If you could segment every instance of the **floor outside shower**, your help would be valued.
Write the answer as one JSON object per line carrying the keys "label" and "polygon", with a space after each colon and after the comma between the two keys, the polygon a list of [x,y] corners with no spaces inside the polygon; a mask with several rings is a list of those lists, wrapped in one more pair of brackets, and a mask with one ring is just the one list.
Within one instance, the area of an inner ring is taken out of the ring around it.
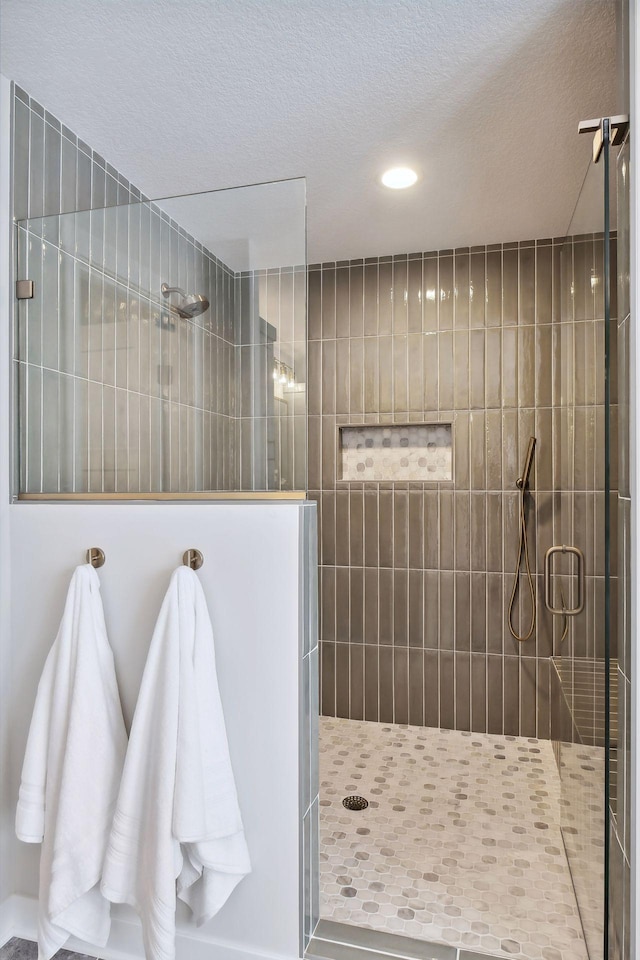
{"label": "floor outside shower", "polygon": [[[550,741],[327,718],[321,718],[320,753],[321,797],[320,802],[321,918],[517,960],[588,960],[585,943],[560,830],[560,782]],[[369,799],[369,807],[360,813],[343,808],[342,798],[355,793]]]}

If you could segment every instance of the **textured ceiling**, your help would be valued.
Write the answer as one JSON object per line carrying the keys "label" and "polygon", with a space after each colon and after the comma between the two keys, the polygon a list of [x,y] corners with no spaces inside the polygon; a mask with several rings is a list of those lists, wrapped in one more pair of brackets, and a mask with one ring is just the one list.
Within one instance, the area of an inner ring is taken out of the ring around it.
{"label": "textured ceiling", "polygon": [[[615,113],[615,3],[604,0],[59,0],[1,0],[2,69],[152,197],[297,176],[307,177],[309,260],[330,260],[562,234],[568,226],[589,157],[589,142],[575,133],[579,119]],[[414,165],[422,175],[419,185],[405,192],[387,191],[376,183],[381,171],[395,163]]]}

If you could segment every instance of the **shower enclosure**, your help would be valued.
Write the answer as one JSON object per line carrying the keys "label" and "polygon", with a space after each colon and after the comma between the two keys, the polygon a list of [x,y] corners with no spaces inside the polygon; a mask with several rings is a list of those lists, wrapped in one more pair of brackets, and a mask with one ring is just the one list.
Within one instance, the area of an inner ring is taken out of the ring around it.
{"label": "shower enclosure", "polygon": [[303,497],[306,486],[306,282],[305,181],[292,180],[151,201],[84,152],[64,141],[62,180],[64,192],[76,197],[81,176],[92,187],[91,209],[17,220],[15,234],[17,293],[13,363],[17,423],[14,454],[14,491],[20,499],[179,497],[267,493]]}
{"label": "shower enclosure", "polygon": [[334,957],[340,942],[395,955],[448,958],[488,956],[541,960],[604,960],[622,955],[628,886],[628,713],[624,688],[628,661],[627,327],[628,323],[628,172],[622,127],[601,122],[602,154],[588,168],[567,236],[310,266],[309,272],[309,489],[318,502],[321,576],[320,921],[310,947],[313,956]]}

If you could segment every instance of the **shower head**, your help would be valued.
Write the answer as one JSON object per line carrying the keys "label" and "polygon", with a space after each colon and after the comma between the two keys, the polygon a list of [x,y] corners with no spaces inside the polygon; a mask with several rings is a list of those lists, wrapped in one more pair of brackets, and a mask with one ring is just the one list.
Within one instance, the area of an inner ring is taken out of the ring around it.
{"label": "shower head", "polygon": [[165,298],[174,293],[179,293],[182,299],[177,305],[172,305],[171,309],[184,319],[191,319],[205,312],[209,307],[209,301],[204,295],[198,294],[186,294],[181,288],[168,286],[165,282],[161,287],[161,292]]}

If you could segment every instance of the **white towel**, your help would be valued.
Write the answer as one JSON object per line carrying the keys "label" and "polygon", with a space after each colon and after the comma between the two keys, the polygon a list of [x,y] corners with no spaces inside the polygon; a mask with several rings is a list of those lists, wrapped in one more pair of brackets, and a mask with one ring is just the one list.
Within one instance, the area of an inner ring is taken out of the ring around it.
{"label": "white towel", "polygon": [[241,879],[251,871],[231,764],[217,679],[213,635],[202,587],[195,572],[183,565],[174,572],[156,624],[141,685],[103,874],[102,891],[111,901],[130,903],[140,914],[147,960],[171,960],[175,955],[175,923],[176,895],[189,905],[199,926],[217,913]]}
{"label": "white towel", "polygon": [[110,903],[101,895],[99,884],[126,751],[127,737],[119,698],[112,652],[108,642],[97,573],[90,564],[79,566],[72,577],[58,634],[48,655],[38,689],[25,755],[16,818],[16,834],[24,842],[41,843],[38,928],[39,960],[49,960],[71,935],[101,947],[107,942],[110,928]]}

